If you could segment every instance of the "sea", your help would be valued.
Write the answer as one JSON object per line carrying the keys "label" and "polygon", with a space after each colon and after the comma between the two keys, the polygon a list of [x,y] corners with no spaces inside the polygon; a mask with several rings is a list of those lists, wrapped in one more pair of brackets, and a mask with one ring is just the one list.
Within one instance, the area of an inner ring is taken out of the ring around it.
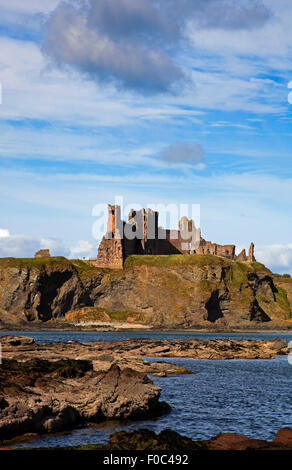
{"label": "sea", "polygon": [[[257,360],[234,359],[230,360],[207,360],[184,358],[146,358],[147,360],[171,362],[188,368],[194,374],[186,375],[170,375],[166,377],[151,377],[154,383],[161,388],[161,400],[167,401],[173,409],[170,413],[155,419],[139,421],[110,421],[92,426],[81,427],[69,432],[43,436],[38,438],[15,443],[13,448],[54,448],[107,442],[112,433],[123,430],[130,431],[143,428],[152,430],[158,433],[165,429],[172,429],[195,440],[207,439],[223,432],[233,432],[256,438],[272,440],[280,427],[292,427],[292,367],[287,356],[277,356],[273,359]],[[285,341],[292,341],[292,333],[238,333],[138,332],[48,331],[33,332],[23,331],[0,333],[0,337],[9,334],[33,337],[37,343],[74,340],[82,342],[93,341],[109,341],[133,338],[166,339],[252,339],[265,340],[279,338]]]}

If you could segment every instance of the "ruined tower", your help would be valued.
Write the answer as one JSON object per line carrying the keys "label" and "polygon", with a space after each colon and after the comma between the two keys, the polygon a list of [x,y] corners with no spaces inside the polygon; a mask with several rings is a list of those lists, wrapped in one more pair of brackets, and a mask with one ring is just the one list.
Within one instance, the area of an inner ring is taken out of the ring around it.
{"label": "ruined tower", "polygon": [[224,257],[232,260],[247,261],[251,262],[255,261],[254,252],[254,243],[250,245],[248,258],[244,249],[237,257],[235,253],[236,245],[221,245],[207,241],[201,237],[200,228],[196,228],[194,221],[184,217],[180,219],[177,230],[168,229],[158,226],[159,213],[150,209],[130,210],[127,222],[122,220],[120,206],[116,205],[108,205],[108,211],[107,232],[103,238],[98,249],[98,256],[95,265],[103,267],[117,268],[118,269],[122,268],[127,257],[134,255],[162,255],[185,254],[209,254]]}

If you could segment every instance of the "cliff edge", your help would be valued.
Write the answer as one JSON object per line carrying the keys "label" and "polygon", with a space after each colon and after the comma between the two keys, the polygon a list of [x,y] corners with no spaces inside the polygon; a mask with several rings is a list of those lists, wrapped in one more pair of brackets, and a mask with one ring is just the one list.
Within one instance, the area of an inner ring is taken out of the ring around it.
{"label": "cliff edge", "polygon": [[215,324],[224,327],[244,327],[256,323],[271,322],[279,324],[288,324],[291,319],[291,304],[292,280],[273,275],[264,265],[256,262],[249,263],[236,261],[216,256],[194,254],[196,255],[145,256],[131,255],[126,261],[124,269],[104,269],[95,267],[86,262],[59,257],[55,258],[27,259],[5,258],[0,260],[0,326],[19,324],[30,322],[46,322],[53,319],[62,319],[72,322],[116,322],[123,321],[142,324],[153,327],[176,328],[208,327]]}

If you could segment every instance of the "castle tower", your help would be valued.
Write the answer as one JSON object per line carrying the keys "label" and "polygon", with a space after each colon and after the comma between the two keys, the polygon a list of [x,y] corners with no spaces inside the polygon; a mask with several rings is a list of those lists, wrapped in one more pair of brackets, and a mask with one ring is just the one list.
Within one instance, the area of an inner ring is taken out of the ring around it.
{"label": "castle tower", "polygon": [[256,260],[254,254],[254,243],[252,242],[249,249],[248,260],[250,262],[255,262]]}
{"label": "castle tower", "polygon": [[121,218],[121,211],[120,207],[121,206],[108,204],[108,212],[107,231],[106,238],[108,239],[117,238],[121,238],[122,223]]}

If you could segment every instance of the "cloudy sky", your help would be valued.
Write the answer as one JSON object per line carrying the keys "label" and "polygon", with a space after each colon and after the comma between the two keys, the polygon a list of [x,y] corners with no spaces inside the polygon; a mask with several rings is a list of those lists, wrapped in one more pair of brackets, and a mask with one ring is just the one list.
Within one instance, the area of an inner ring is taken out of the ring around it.
{"label": "cloudy sky", "polygon": [[292,185],[292,97],[288,98],[292,77],[292,2],[288,0],[126,0],[0,0],[0,80],[2,88],[2,103],[0,107],[0,256],[32,256],[37,248],[50,248],[52,253],[74,257],[95,256],[98,247],[92,231],[94,220],[92,210],[96,204],[114,202],[116,196],[124,196],[125,205],[137,203],[143,206],[174,203],[200,204],[202,236],[218,243],[235,243],[240,248],[247,248],[252,240],[256,244],[256,257],[277,272],[292,272],[292,222],[291,217]]}

